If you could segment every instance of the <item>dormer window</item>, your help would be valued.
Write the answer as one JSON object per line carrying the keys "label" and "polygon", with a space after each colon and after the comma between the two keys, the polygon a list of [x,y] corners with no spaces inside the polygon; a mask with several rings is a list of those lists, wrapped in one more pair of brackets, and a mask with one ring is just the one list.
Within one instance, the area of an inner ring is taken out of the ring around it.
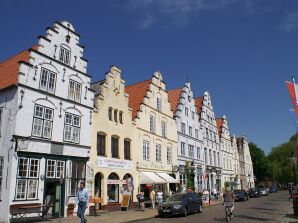
{"label": "dormer window", "polygon": [[69,65],[70,63],[70,61],[71,51],[61,46],[60,49],[60,54],[59,59],[61,62]]}

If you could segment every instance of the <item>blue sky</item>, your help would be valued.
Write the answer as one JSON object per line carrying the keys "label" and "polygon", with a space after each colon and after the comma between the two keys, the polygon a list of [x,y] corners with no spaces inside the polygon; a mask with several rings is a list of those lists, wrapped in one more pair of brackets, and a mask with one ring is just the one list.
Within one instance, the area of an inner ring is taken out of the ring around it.
{"label": "blue sky", "polygon": [[60,1],[31,1],[0,0],[0,24],[2,28],[0,39],[0,61],[36,43],[38,35],[44,35],[47,27],[52,25],[54,21],[67,20],[73,24],[77,32],[81,34],[81,43],[86,46],[85,57],[89,60],[88,73],[92,75],[94,80],[104,79],[104,74],[114,63],[122,69],[122,78],[129,84],[149,79],[156,70],[160,70],[169,90],[183,85],[189,76],[195,96],[201,96],[206,89],[211,93],[216,116],[227,115],[231,133],[238,135],[246,134],[249,139],[267,152],[273,147],[286,141],[296,132],[289,111],[291,106],[289,96],[284,81],[296,75],[298,83],[298,1],[294,0],[152,0]]}

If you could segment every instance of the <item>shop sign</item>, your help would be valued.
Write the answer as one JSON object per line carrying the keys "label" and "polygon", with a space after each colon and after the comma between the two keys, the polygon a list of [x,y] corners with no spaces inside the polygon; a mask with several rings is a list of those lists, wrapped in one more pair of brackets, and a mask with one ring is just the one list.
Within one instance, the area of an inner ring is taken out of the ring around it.
{"label": "shop sign", "polygon": [[156,169],[160,169],[158,170],[164,169],[162,170],[166,169],[166,166],[164,164],[153,162],[139,162],[137,165],[137,167],[141,168]]}
{"label": "shop sign", "polygon": [[114,180],[108,179],[107,185],[108,184],[119,184],[119,180]]}
{"label": "shop sign", "polygon": [[128,160],[123,160],[111,158],[101,157],[97,157],[96,161],[96,165],[99,167],[104,168],[124,169],[132,169],[132,161]]}

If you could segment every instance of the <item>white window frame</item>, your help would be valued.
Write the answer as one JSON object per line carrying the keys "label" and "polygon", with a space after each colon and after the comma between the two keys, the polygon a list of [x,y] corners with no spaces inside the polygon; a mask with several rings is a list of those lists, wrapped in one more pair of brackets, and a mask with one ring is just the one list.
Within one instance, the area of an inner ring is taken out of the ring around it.
{"label": "white window frame", "polygon": [[184,135],[185,133],[185,123],[181,123],[181,131]]}
{"label": "white window frame", "polygon": [[195,129],[195,136],[197,140],[199,137],[199,133],[198,129]]}
{"label": "white window frame", "polygon": [[167,163],[170,164],[172,163],[172,148],[171,147],[167,147]]}
{"label": "white window frame", "polygon": [[143,160],[150,160],[150,142],[145,140],[143,142]]}
{"label": "white window frame", "polygon": [[63,63],[68,65],[70,64],[71,52],[71,51],[62,46],[60,48],[59,61]]}
{"label": "white window frame", "polygon": [[162,107],[162,102],[160,97],[157,97],[157,110],[160,111],[161,111]]}
{"label": "white window frame", "polygon": [[[47,178],[56,179],[60,178],[61,174],[61,172],[63,177],[64,177],[65,167],[65,161],[61,160],[47,159],[46,164],[46,176]],[[51,170],[49,172],[49,166],[51,166]],[[53,164],[54,165],[49,165],[49,162]],[[48,174],[51,173],[53,174]]]}
{"label": "white window frame", "polygon": [[155,121],[156,123],[156,117],[152,115],[150,115],[150,132],[155,133],[156,131],[156,126]]}
{"label": "white window frame", "polygon": [[32,136],[51,139],[52,135],[53,124],[54,110],[54,109],[42,105],[36,104],[35,104],[33,117],[32,130]]}
{"label": "white window frame", "polygon": [[65,114],[64,127],[64,133],[63,135],[64,141],[75,143],[79,143],[80,141],[81,120],[81,117],[77,115],[70,113],[66,112]]}
{"label": "white window frame", "polygon": [[191,136],[192,138],[193,134],[192,127],[190,125],[189,128],[189,136]]}
{"label": "white window frame", "polygon": [[68,98],[68,99],[79,103],[81,102],[82,88],[82,84],[78,82],[71,79],[69,81]]}
{"label": "white window frame", "polygon": [[194,158],[194,146],[189,144],[188,147],[188,155],[189,157]]}
{"label": "white window frame", "polygon": [[156,144],[156,162],[161,162],[162,161],[161,156],[162,158],[161,149],[161,144]]}
{"label": "white window frame", "polygon": [[[44,91],[54,94],[55,92],[56,84],[56,80],[57,74],[54,72],[45,68],[41,68],[40,83],[39,88]],[[54,87],[51,87],[52,86]]]}
{"label": "white window frame", "polygon": [[185,156],[185,142],[181,142],[181,155],[184,156]]}
{"label": "white window frame", "polygon": [[161,121],[161,127],[162,137],[166,138],[167,136],[167,125],[165,121]]}

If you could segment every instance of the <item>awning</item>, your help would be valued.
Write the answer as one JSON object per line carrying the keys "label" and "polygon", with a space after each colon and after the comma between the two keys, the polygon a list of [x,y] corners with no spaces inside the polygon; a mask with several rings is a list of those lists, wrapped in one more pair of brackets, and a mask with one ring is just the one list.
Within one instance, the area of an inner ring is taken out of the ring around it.
{"label": "awning", "polygon": [[169,175],[170,174],[165,173],[161,173],[157,172],[159,173],[155,173],[162,178],[168,183],[179,183],[179,181]]}
{"label": "awning", "polygon": [[152,172],[140,172],[139,184],[162,184],[167,183],[167,182],[156,174]]}

